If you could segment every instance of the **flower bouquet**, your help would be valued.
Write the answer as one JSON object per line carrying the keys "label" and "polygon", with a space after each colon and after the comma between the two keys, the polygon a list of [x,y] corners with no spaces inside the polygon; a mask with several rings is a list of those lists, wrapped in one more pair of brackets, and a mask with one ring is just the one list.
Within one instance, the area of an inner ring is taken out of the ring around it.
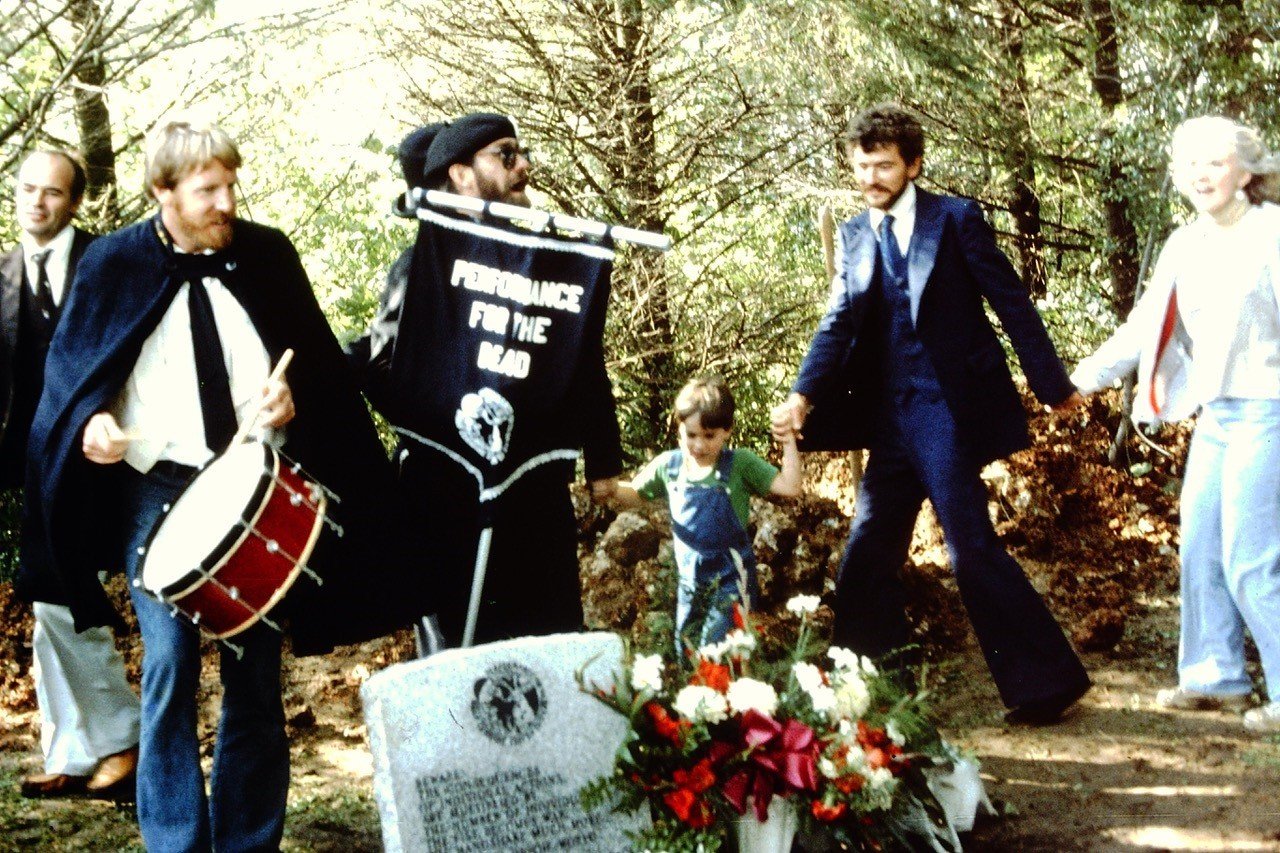
{"label": "flower bouquet", "polygon": [[818,596],[797,596],[786,604],[796,639],[777,653],[767,653],[754,626],[746,622],[719,643],[700,647],[679,661],[629,652],[622,672],[612,685],[578,684],[630,720],[629,731],[617,755],[613,774],[589,784],[581,791],[584,808],[648,809],[653,823],[636,841],[637,849],[715,851],[734,833],[739,850],[770,849],[789,851],[795,831],[801,831],[810,848],[885,849],[894,847],[951,849],[935,839],[920,844],[920,834],[954,839],[941,808],[929,789],[923,770],[946,757],[946,748],[927,719],[920,696],[907,692],[866,658],[836,646],[825,650],[813,638],[812,617],[818,606]]}

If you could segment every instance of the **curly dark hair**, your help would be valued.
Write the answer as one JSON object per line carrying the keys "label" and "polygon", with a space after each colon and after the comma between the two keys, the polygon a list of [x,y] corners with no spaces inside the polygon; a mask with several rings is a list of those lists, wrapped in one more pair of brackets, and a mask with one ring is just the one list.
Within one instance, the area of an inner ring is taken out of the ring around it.
{"label": "curly dark hair", "polygon": [[915,116],[896,103],[883,103],[871,107],[859,113],[849,123],[844,134],[844,143],[849,148],[860,147],[866,152],[888,145],[895,145],[905,162],[909,164],[923,157],[924,147],[924,136],[922,126]]}

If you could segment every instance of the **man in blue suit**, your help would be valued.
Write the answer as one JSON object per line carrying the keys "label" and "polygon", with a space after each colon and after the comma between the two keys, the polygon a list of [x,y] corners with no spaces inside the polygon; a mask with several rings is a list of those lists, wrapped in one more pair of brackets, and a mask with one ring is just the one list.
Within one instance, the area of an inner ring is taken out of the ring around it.
{"label": "man in blue suit", "polygon": [[850,124],[844,144],[869,210],[840,226],[830,302],[787,401],[773,412],[776,430],[803,430],[806,450],[869,448],[870,457],[859,492],[853,529],[837,578],[833,643],[879,659],[902,649],[910,640],[900,576],[922,500],[930,498],[944,532],[959,591],[1012,723],[1051,724],[1090,688],[1082,663],[1018,564],[1006,553],[992,526],[980,472],[984,464],[1029,446],[1026,416],[998,339],[986,315],[983,300],[996,314],[1038,399],[1060,410],[1081,403],[1025,289],[974,201],[927,192],[914,186],[923,164],[923,130],[915,118],[897,105],[879,105],[859,114]]}

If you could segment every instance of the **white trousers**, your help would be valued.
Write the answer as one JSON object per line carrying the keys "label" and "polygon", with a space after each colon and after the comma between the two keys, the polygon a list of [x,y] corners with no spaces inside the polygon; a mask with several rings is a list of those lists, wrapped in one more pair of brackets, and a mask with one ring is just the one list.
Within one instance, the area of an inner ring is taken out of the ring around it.
{"label": "white trousers", "polygon": [[77,634],[69,607],[36,601],[34,605],[35,625],[32,638],[34,679],[41,724],[41,740],[46,772],[82,776],[91,775],[102,758],[135,746],[139,741],[139,700],[127,681],[123,663],[109,628],[99,627]]}
{"label": "white trousers", "polygon": [[1244,637],[1247,628],[1258,648],[1270,701],[1280,701],[1280,400],[1219,399],[1203,406],[1192,440],[1181,497],[1182,539],[1181,543],[1182,595],[1179,682],[1182,687],[1205,692],[1246,695],[1253,688],[1245,668]]}

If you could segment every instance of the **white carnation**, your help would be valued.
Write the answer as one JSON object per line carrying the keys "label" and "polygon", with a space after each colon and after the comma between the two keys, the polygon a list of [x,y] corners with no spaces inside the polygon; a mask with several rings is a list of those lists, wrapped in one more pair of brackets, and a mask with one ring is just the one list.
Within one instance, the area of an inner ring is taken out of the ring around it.
{"label": "white carnation", "polygon": [[833,709],[836,704],[835,692],[825,681],[824,676],[820,669],[814,665],[806,662],[799,662],[793,666],[793,672],[797,682],[808,696],[815,712],[825,713]]}
{"label": "white carnation", "polygon": [[906,737],[897,726],[895,721],[891,719],[886,723],[885,730],[887,735],[892,742],[900,747],[904,745],[906,741]]}
{"label": "white carnation", "polygon": [[788,611],[800,615],[806,615],[815,613],[818,607],[820,599],[817,595],[798,595],[791,598],[785,605]]}
{"label": "white carnation", "polygon": [[726,636],[721,642],[704,645],[698,649],[698,654],[701,658],[716,662],[724,662],[727,656],[749,657],[749,653],[756,647],[756,641],[753,635],[740,629],[735,629]]}
{"label": "white carnation", "polygon": [[682,717],[695,722],[701,721],[713,724],[726,720],[728,710],[725,697],[711,688],[701,685],[690,685],[683,688],[677,695],[674,702],[674,708]]}
{"label": "white carnation", "polygon": [[700,658],[710,661],[719,663],[723,662],[724,658],[728,653],[730,649],[729,645],[727,641],[703,645],[698,649],[697,653]]}
{"label": "white carnation", "polygon": [[846,673],[835,688],[836,707],[841,716],[854,719],[860,718],[866,711],[870,703],[870,693],[864,681],[854,673]]}
{"label": "white carnation", "polygon": [[832,660],[837,670],[847,671],[848,670],[857,670],[859,667],[859,657],[847,648],[833,646],[828,649],[828,655]]}
{"label": "white carnation", "polygon": [[753,709],[766,715],[772,715],[778,706],[778,695],[772,686],[764,682],[748,678],[742,678],[730,683],[727,693],[728,704],[734,713],[741,714]]}
{"label": "white carnation", "polygon": [[824,686],[824,678],[820,668],[808,662],[799,662],[793,665],[792,670],[797,682],[807,693],[818,687]]}
{"label": "white carnation", "polygon": [[656,694],[662,692],[663,687],[662,680],[663,662],[660,654],[638,656],[634,661],[632,666],[631,687],[638,692],[649,691]]}
{"label": "white carnation", "polygon": [[887,789],[892,787],[895,782],[895,778],[890,770],[885,767],[864,770],[863,772],[867,779],[868,787],[875,789]]}

